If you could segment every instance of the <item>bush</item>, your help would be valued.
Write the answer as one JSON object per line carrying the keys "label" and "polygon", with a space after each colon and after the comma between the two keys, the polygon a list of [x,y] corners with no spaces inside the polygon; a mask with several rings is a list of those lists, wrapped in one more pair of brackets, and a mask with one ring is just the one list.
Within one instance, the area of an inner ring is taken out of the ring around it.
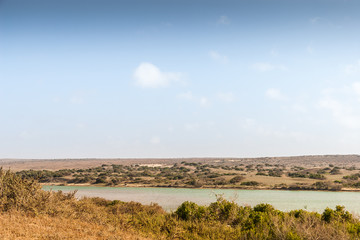
{"label": "bush", "polygon": [[309,178],[314,179],[322,180],[326,179],[324,175],[318,174],[309,174]]}
{"label": "bush", "polygon": [[345,208],[346,207],[337,205],[335,210],[329,209],[331,208],[326,208],[323,213],[321,217],[321,219],[328,223],[329,223],[332,221],[340,221],[344,222],[352,220],[352,214],[351,214],[347,211],[345,211]]}
{"label": "bush", "polygon": [[182,203],[175,212],[175,215],[181,219],[184,220],[196,220],[200,219],[204,216],[205,212],[205,208],[203,207],[201,207],[196,204],[192,202],[187,201],[183,203]]}
{"label": "bush", "polygon": [[97,178],[96,177],[95,184],[97,184],[107,183],[106,177],[102,176]]}
{"label": "bush", "polygon": [[64,202],[68,201],[74,201],[75,192],[67,194],[64,194],[60,191],[56,193],[41,190],[41,186],[36,181],[32,180],[23,179],[22,177],[11,172],[0,169],[0,210],[3,211],[15,210],[20,211],[25,211],[32,214],[36,215],[42,213],[48,213],[54,214],[58,212],[62,211],[62,206]]}
{"label": "bush", "polygon": [[258,175],[267,176],[267,174],[263,172],[259,172],[255,174]]}
{"label": "bush", "polygon": [[235,184],[243,180],[245,178],[242,176],[236,176],[232,178],[232,180],[231,178],[229,182],[232,184]]}
{"label": "bush", "polygon": [[262,203],[257,205],[253,208],[255,210],[253,211],[260,212],[273,212],[275,210],[273,206],[269,204]]}
{"label": "bush", "polygon": [[338,167],[334,167],[330,172],[331,175],[337,175],[341,173]]}
{"label": "bush", "polygon": [[242,182],[241,185],[248,186],[257,186],[261,184],[255,181],[248,181],[246,182]]}

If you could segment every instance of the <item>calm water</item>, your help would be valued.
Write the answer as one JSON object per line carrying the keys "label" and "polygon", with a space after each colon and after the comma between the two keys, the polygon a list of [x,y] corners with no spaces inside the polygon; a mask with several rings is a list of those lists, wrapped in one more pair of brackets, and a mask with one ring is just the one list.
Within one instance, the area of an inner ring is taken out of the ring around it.
{"label": "calm water", "polygon": [[360,192],[329,192],[307,191],[287,191],[265,190],[241,190],[219,189],[194,189],[172,188],[159,188],[105,187],[98,187],[60,186],[43,186],[44,191],[52,189],[54,191],[60,190],[67,192],[77,190],[76,197],[86,196],[91,197],[102,197],[110,200],[133,201],[139,202],[143,204],[157,203],[166,210],[175,210],[183,201],[191,201],[201,205],[207,205],[216,200],[216,194],[222,194],[227,200],[233,200],[239,204],[253,206],[260,203],[267,203],[271,204],[280,210],[287,211],[295,209],[304,209],[321,212],[327,207],[333,208],[337,205],[344,205],[348,211],[360,215]]}

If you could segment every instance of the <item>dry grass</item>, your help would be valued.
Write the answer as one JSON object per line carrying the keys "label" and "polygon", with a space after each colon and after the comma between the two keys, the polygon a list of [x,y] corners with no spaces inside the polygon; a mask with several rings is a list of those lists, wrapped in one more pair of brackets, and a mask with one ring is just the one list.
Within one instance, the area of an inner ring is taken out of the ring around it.
{"label": "dry grass", "polygon": [[49,239],[53,240],[58,239],[87,239],[91,240],[100,239],[122,239],[126,240],[135,239],[142,240],[149,239],[140,236],[135,233],[127,232],[121,229],[117,229],[110,225],[102,225],[91,223],[77,219],[53,217],[42,215],[35,217],[28,216],[25,214],[17,212],[10,213],[4,213],[0,214],[0,239]]}
{"label": "dry grass", "polygon": [[293,178],[285,176],[279,177],[264,176],[258,175],[253,174],[253,175],[246,176],[248,181],[256,181],[264,185],[265,186],[269,186],[277,184],[285,184],[289,185],[297,183],[301,183],[312,184],[316,182],[317,180],[306,178]]}
{"label": "dry grass", "polygon": [[0,239],[146,239],[138,234],[129,226],[123,224],[126,217],[114,215],[112,212],[106,211],[107,200],[95,198],[93,199],[85,198],[79,201],[74,197],[74,193],[64,194],[61,192],[48,192],[41,190],[41,186],[36,182],[22,179],[9,171],[4,171],[0,168]]}

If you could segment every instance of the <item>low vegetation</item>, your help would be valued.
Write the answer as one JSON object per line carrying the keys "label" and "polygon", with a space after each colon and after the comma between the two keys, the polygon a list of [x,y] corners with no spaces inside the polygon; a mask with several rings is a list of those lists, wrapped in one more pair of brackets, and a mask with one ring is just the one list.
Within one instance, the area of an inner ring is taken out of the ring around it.
{"label": "low vegetation", "polygon": [[79,169],[63,169],[54,171],[46,170],[23,170],[16,173],[23,178],[30,179],[35,179],[41,183],[65,185],[89,185],[112,186],[122,186],[175,187],[198,188],[228,188],[251,189],[277,189],[300,190],[326,190],[330,191],[351,190],[360,190],[359,169],[352,167],[341,167],[331,164],[327,167],[319,167],[307,168],[299,166],[288,166],[277,164],[249,164],[233,163],[229,164],[225,162],[214,163],[188,162],[184,161],[169,165],[159,164],[148,165],[144,164],[125,165],[113,164],[104,164],[98,167]]}
{"label": "low vegetation", "polygon": [[0,170],[0,239],[67,239],[71,238],[94,239],[358,239],[360,235],[360,221],[339,205],[334,209],[326,208],[322,214],[300,210],[285,212],[274,209],[270,204],[260,204],[254,207],[240,206],[219,196],[217,201],[207,206],[200,206],[191,202],[184,202],[174,213],[167,213],[162,208],[155,204],[147,206],[132,202],[111,201],[100,198],[83,198],[79,200],[74,197],[74,193],[51,192],[43,191],[37,181],[31,180],[23,176],[7,171]]}

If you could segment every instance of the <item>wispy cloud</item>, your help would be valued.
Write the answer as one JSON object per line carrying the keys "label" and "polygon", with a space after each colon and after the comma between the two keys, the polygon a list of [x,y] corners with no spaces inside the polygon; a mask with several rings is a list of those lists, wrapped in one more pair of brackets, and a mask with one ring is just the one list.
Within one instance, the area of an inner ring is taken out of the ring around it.
{"label": "wispy cloud", "polygon": [[345,65],[344,70],[345,73],[349,75],[355,74],[359,72],[360,72],[360,60],[359,60],[355,63]]}
{"label": "wispy cloud", "polygon": [[27,140],[31,138],[32,136],[32,135],[29,131],[23,130],[25,131],[21,131],[19,134],[19,137],[24,140]]}
{"label": "wispy cloud", "polygon": [[227,25],[231,23],[230,19],[225,15],[223,15],[217,20],[217,24],[222,25]]}
{"label": "wispy cloud", "polygon": [[163,72],[156,66],[152,64],[147,62],[143,62],[136,68],[133,74],[133,77],[137,85],[144,88],[151,88],[164,87],[168,86],[171,82],[178,81],[181,79],[181,73],[171,72]]}
{"label": "wispy cloud", "polygon": [[296,112],[304,114],[304,113],[308,113],[308,107],[303,104],[293,104],[291,107],[292,110]]}
{"label": "wispy cloud", "polygon": [[177,95],[178,98],[180,99],[189,100],[193,100],[194,98],[194,97],[191,91],[186,91],[188,92],[184,92]]}
{"label": "wispy cloud", "polygon": [[310,45],[309,44],[306,48],[306,50],[309,54],[313,54],[314,52],[314,50],[312,46]]}
{"label": "wispy cloud", "polygon": [[275,49],[271,49],[270,54],[271,56],[276,57],[279,55],[278,51]]}
{"label": "wispy cloud", "polygon": [[209,105],[210,103],[209,99],[207,97],[203,96],[197,96],[193,95],[191,91],[186,91],[188,92],[181,93],[177,95],[177,98],[184,100],[191,101],[195,103],[199,104],[199,105],[204,107]]}
{"label": "wispy cloud", "polygon": [[312,17],[314,18],[310,18],[309,21],[310,23],[314,24],[319,22],[322,18],[320,17]]}
{"label": "wispy cloud", "polygon": [[251,68],[257,71],[264,72],[278,70],[284,71],[288,69],[283,65],[281,64],[274,64],[263,62],[259,62],[252,65]]}
{"label": "wispy cloud", "polygon": [[210,58],[214,60],[215,61],[225,64],[228,63],[228,57],[224,55],[219,54],[217,51],[213,51],[213,50],[209,52],[209,54]]}
{"label": "wispy cloud", "polygon": [[185,130],[189,131],[193,131],[197,130],[200,126],[199,123],[186,123],[184,126]]}
{"label": "wispy cloud", "polygon": [[201,97],[200,100],[200,105],[205,106],[206,106],[210,103],[209,102],[208,98],[204,97]]}
{"label": "wispy cloud", "polygon": [[345,105],[339,101],[331,98],[324,98],[326,99],[322,99],[319,103],[321,107],[327,109],[331,111],[332,115],[336,121],[345,127],[350,128],[360,128],[360,116],[354,113],[354,111],[353,107]]}
{"label": "wispy cloud", "polygon": [[228,102],[229,103],[234,101],[235,99],[235,97],[233,93],[231,92],[219,92],[217,95],[218,99],[219,99],[224,102]]}
{"label": "wispy cloud", "polygon": [[160,138],[158,136],[154,136],[150,139],[150,143],[154,145],[160,144]]}
{"label": "wispy cloud", "polygon": [[334,120],[340,124],[344,127],[351,129],[360,129],[360,110],[358,106],[360,98],[360,82],[354,82],[352,85],[346,86],[342,88],[334,89],[327,89],[323,91],[323,95],[319,102],[319,107],[329,110]]}
{"label": "wispy cloud", "polygon": [[287,98],[283,95],[279,89],[274,88],[270,88],[268,89],[267,89],[265,93],[266,97],[267,97],[274,100],[286,100]]}
{"label": "wispy cloud", "polygon": [[83,104],[84,102],[84,98],[81,96],[77,96],[75,95],[70,98],[70,102],[74,104]]}
{"label": "wispy cloud", "polygon": [[356,94],[358,95],[360,101],[360,82],[354,82],[351,87],[352,89],[355,93]]}

